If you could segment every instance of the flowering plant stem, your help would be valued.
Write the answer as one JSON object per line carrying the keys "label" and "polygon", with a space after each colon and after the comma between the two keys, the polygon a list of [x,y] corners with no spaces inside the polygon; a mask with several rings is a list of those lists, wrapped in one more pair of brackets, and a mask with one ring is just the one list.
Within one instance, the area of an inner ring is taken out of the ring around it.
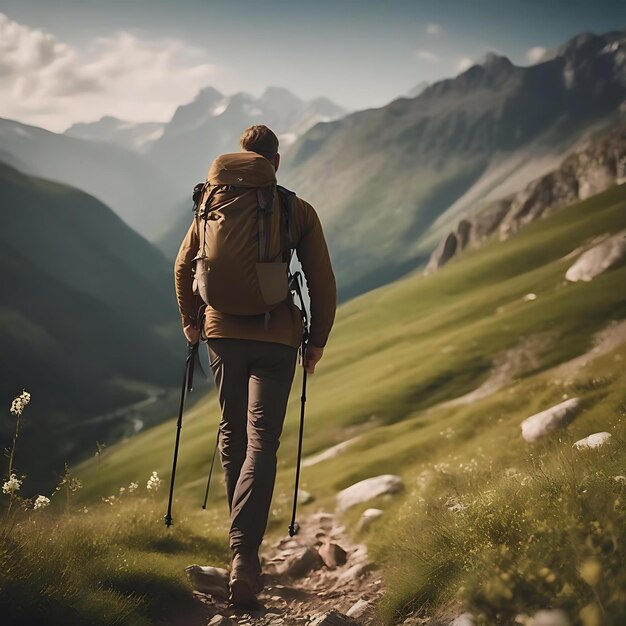
{"label": "flowering plant stem", "polygon": [[[12,443],[11,447],[9,451],[7,477],[8,475],[9,480],[13,474],[13,468],[14,458],[17,440],[19,435],[20,423],[21,414],[16,416],[16,425]],[[10,516],[13,505],[15,499],[15,495],[12,491],[10,494],[9,503],[7,508],[6,517],[7,523]]]}

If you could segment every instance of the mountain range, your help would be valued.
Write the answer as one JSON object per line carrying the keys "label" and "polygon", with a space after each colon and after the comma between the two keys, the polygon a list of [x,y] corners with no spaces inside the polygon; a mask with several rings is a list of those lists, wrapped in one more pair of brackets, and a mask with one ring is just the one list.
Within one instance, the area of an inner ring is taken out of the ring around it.
{"label": "mountain range", "polygon": [[211,86],[200,92],[193,102],[179,107],[160,138],[149,148],[148,154],[160,168],[175,176],[177,183],[182,183],[180,199],[173,212],[174,217],[154,240],[169,258],[174,257],[191,220],[191,191],[195,183],[205,179],[209,164],[218,154],[238,151],[241,132],[250,125],[264,123],[275,131],[279,138],[283,154],[295,140],[318,122],[332,120],[343,116],[346,111],[326,98],[318,98],[308,101],[302,100],[284,88],[270,87],[258,98],[246,93],[225,96]]}
{"label": "mountain range", "polygon": [[173,178],[158,169],[148,158],[131,150],[109,143],[78,138],[56,133],[10,120],[0,119],[0,161],[13,166],[25,173],[64,183],[82,190],[94,196],[112,209],[130,226],[146,237],[155,235],[163,223],[171,221],[171,210],[180,197]]}
{"label": "mountain range", "polygon": [[440,239],[461,217],[471,214],[491,202],[523,188],[528,182],[557,167],[563,157],[587,137],[618,124],[621,105],[626,98],[626,32],[613,32],[602,35],[580,34],[552,53],[546,61],[527,67],[518,67],[504,57],[493,54],[456,77],[427,86],[416,98],[400,98],[383,107],[352,113],[339,120],[317,124],[294,143],[282,163],[281,180],[316,207],[325,224],[338,275],[341,295],[346,298],[378,286],[424,264]]}
{"label": "mountain range", "polygon": [[65,135],[79,138],[110,143],[142,153],[146,152],[149,148],[162,134],[166,123],[155,122],[132,123],[110,116],[105,116],[95,122],[74,124],[65,131]]}

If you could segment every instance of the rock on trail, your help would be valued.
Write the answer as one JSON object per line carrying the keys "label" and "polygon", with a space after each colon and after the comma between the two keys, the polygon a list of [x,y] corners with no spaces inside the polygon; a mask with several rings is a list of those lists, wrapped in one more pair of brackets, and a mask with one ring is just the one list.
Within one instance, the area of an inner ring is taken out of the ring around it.
{"label": "rock on trail", "polygon": [[[201,626],[221,626],[378,626],[382,624],[376,614],[375,606],[382,593],[382,582],[379,573],[369,564],[366,545],[353,543],[333,514],[318,512],[301,521],[301,531],[293,538],[285,537],[265,549],[261,556],[263,565],[265,587],[259,596],[260,608],[250,611],[242,611],[229,606],[223,591],[229,574],[224,569],[194,565],[186,569],[194,588],[196,597],[204,603],[209,614]],[[210,593],[207,589],[217,589],[217,596]]]}

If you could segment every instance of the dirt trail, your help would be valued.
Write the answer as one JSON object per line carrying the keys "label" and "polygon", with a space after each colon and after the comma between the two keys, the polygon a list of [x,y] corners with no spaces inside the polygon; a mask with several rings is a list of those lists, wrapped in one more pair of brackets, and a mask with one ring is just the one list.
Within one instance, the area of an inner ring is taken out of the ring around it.
{"label": "dirt trail", "polygon": [[626,320],[612,322],[594,336],[593,346],[587,352],[564,363],[556,367],[554,371],[557,376],[561,376],[565,378],[572,378],[590,362],[610,352],[626,342]]}
{"label": "dirt trail", "polygon": [[[206,621],[200,623],[223,626],[237,625],[258,626],[311,626],[321,620],[324,625],[345,624],[368,626],[377,626],[382,623],[376,618],[373,604],[382,594],[382,581],[380,575],[368,562],[366,546],[352,542],[333,514],[317,513],[305,519],[298,534],[293,538],[286,537],[273,545],[266,548],[262,554],[265,588],[259,596],[261,607],[253,611],[234,610],[227,602],[199,592],[193,593],[208,608]],[[316,551],[325,541],[340,545],[347,553],[346,563],[331,569],[315,559]],[[324,622],[321,617],[335,611],[344,614],[361,600],[355,619],[329,617]],[[284,570],[292,571],[303,570],[301,577],[292,576]],[[302,555],[308,548],[308,555]]]}

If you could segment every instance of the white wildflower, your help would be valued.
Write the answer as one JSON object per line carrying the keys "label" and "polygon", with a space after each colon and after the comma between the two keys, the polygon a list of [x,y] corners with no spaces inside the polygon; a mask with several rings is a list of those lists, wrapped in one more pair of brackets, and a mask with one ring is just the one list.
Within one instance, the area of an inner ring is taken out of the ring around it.
{"label": "white wildflower", "polygon": [[138,487],[139,486],[137,482],[131,482],[128,487],[128,491],[129,493],[133,493]]}
{"label": "white wildflower", "polygon": [[2,488],[3,494],[13,494],[17,492],[21,488],[22,481],[17,478],[15,474],[11,474],[9,480],[4,483]]}
{"label": "white wildflower", "polygon": [[26,405],[30,402],[31,396],[28,392],[24,390],[21,395],[15,398],[12,402],[10,411],[13,415],[20,416],[22,413]]}
{"label": "white wildflower", "polygon": [[613,477],[614,480],[619,483],[626,484],[626,476],[620,475],[618,475]]}
{"label": "white wildflower", "polygon": [[40,495],[35,499],[34,504],[34,509],[36,510],[45,508],[50,505],[50,500],[47,496]]}
{"label": "white wildflower", "polygon": [[122,487],[119,488],[119,491],[120,495],[123,495],[126,490],[126,488],[122,486]]}
{"label": "white wildflower", "polygon": [[158,476],[157,472],[153,471],[148,481],[146,486],[149,491],[156,491],[160,488],[161,480]]}
{"label": "white wildflower", "polygon": [[113,505],[116,499],[116,497],[115,495],[111,495],[111,496],[105,498],[105,497],[101,498],[103,503]]}

